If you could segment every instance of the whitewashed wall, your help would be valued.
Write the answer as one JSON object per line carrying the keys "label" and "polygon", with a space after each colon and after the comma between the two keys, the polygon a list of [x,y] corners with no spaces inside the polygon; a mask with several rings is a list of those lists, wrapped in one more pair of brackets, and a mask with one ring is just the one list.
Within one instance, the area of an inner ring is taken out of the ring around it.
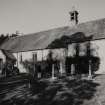
{"label": "whitewashed wall", "polygon": [[[48,49],[46,49],[44,50],[30,51],[24,52],[14,53],[15,58],[16,56],[17,61],[16,65],[17,65],[21,73],[22,72],[26,72],[26,70],[20,62],[21,60],[21,54],[22,56],[22,61],[29,60],[31,60],[33,56],[32,54],[35,53],[37,54],[37,61],[39,61],[46,60],[50,50]],[[53,54],[53,59],[59,59],[57,60],[64,59],[65,51],[65,49],[55,49],[51,50]]]}
{"label": "whitewashed wall", "polygon": [[[91,48],[93,56],[99,57],[100,59],[100,63],[99,70],[95,73],[105,73],[105,40],[94,40],[96,41],[91,41]],[[26,52],[20,52],[17,54],[18,53],[14,53],[14,55],[17,59],[18,63],[17,63],[19,68],[21,72],[26,72],[25,68],[23,68],[23,67],[20,63],[20,57],[22,53],[22,57],[23,61],[26,60],[32,59],[32,55],[33,53],[37,53],[37,60],[39,61],[46,60],[47,56],[49,52],[49,49],[47,49],[45,50],[30,51]],[[64,59],[65,51],[65,49],[56,49],[52,50],[53,54],[53,58],[56,59],[54,58],[59,59]],[[75,43],[74,43],[68,46],[68,56],[73,56],[75,55],[75,51],[74,46],[75,48]],[[86,43],[85,41],[85,43],[81,43],[80,46],[81,47],[80,50],[81,50],[79,54],[80,56],[84,56],[86,51],[86,46],[85,48]],[[5,61],[5,56],[0,52],[3,58]]]}
{"label": "whitewashed wall", "polygon": [[97,49],[95,50],[93,50],[93,54],[94,56],[98,56],[100,59],[100,63],[99,70],[95,73],[101,74],[105,73],[105,40],[103,39],[104,40],[100,40],[92,41],[91,44],[93,49]]}
{"label": "whitewashed wall", "polygon": [[75,54],[76,53],[75,48],[75,43],[71,43],[73,44],[68,45],[68,56],[69,56],[73,57]]}
{"label": "whitewashed wall", "polygon": [[[2,59],[4,64],[6,62],[6,56],[3,54],[3,52],[0,50],[0,59]],[[2,70],[0,69],[0,75],[2,73]],[[1,63],[0,66],[4,66]],[[1,68],[1,67],[0,68]]]}
{"label": "whitewashed wall", "polygon": [[[99,57],[100,61],[100,63],[98,71],[95,73],[101,74],[105,73],[105,39],[101,39],[103,40],[95,40],[90,42],[90,46],[91,52],[94,57]],[[75,54],[76,53],[75,48],[75,43],[71,44],[68,46],[68,56],[69,56],[73,57]],[[82,43],[80,45],[80,49],[79,56],[84,56],[86,53],[86,46],[87,42]]]}
{"label": "whitewashed wall", "polygon": [[3,61],[4,64],[6,61],[6,57],[0,49],[0,57]]}
{"label": "whitewashed wall", "polygon": [[[72,57],[75,56],[76,52],[75,47],[77,43],[71,43],[73,44],[69,44],[68,47],[68,56]],[[86,54],[86,50],[87,50],[86,46],[87,42],[82,42],[84,43],[79,43],[79,56],[85,56]]]}

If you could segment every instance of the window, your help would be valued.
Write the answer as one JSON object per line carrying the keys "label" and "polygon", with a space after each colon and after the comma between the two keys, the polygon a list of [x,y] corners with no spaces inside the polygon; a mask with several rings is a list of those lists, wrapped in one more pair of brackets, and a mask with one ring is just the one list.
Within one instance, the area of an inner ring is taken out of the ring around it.
{"label": "window", "polygon": [[71,13],[71,20],[74,20],[75,18],[75,14],[73,13]]}
{"label": "window", "polygon": [[22,63],[23,62],[22,53],[20,55],[20,63]]}
{"label": "window", "polygon": [[33,58],[33,62],[36,62],[37,60],[37,53],[33,53],[32,57],[33,56],[32,60]]}
{"label": "window", "polygon": [[3,68],[3,61],[0,57],[0,72]]}

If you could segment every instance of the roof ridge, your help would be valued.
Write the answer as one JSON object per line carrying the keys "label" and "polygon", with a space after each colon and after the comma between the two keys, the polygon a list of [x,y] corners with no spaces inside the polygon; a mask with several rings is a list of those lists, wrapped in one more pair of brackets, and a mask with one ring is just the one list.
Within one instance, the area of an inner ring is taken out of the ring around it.
{"label": "roof ridge", "polygon": [[92,20],[80,23],[78,25],[90,23],[98,21],[105,20],[105,18],[99,18],[101,19]]}
{"label": "roof ridge", "polygon": [[[21,36],[11,37],[11,39],[12,39],[16,38],[21,37],[32,35],[36,35],[39,34],[43,32],[43,33],[46,32],[60,29],[64,28],[68,28],[70,26],[60,26],[62,27],[57,27],[46,30],[33,33],[23,34],[22,36],[20,35]],[[98,21],[105,20],[105,18],[101,18],[99,19],[93,20],[80,23],[76,25],[78,28],[79,25],[86,24]],[[70,27],[71,29],[75,27],[76,26],[72,26]]]}
{"label": "roof ridge", "polygon": [[19,37],[31,35],[39,34],[43,32],[43,33],[46,32],[56,30],[64,28],[68,28],[68,26],[60,26],[62,27],[57,27],[46,30],[33,33],[24,34],[21,36],[17,36],[15,37]]}
{"label": "roof ridge", "polygon": [[[55,28],[43,31],[38,32],[25,35],[11,38],[7,41],[1,46],[2,49],[11,50],[13,52],[26,51],[38,49],[44,49],[49,45],[55,40],[59,38],[60,38],[65,35],[69,36],[73,34],[76,34],[76,32],[83,32],[83,34],[87,35],[85,36],[89,36],[93,34],[94,34],[93,39],[105,38],[105,18],[101,18],[103,19],[99,19],[95,20],[82,23],[81,23],[77,25],[75,26],[77,27],[71,27],[67,26]],[[101,36],[100,34],[101,32]]]}

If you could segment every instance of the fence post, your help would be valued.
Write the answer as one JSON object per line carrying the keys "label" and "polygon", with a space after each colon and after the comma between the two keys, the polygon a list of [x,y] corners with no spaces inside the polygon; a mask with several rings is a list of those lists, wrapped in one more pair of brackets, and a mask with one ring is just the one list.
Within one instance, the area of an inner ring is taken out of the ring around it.
{"label": "fence post", "polygon": [[53,80],[57,78],[53,75],[55,74],[54,68],[54,64],[52,64],[52,78]]}
{"label": "fence post", "polygon": [[92,75],[91,66],[91,60],[89,60],[89,72],[88,79],[92,79]]}

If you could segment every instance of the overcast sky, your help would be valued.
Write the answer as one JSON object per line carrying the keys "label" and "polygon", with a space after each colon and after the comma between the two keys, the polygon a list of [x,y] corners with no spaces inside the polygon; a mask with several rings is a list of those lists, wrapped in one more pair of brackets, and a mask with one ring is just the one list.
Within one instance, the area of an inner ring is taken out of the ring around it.
{"label": "overcast sky", "polygon": [[83,22],[97,19],[104,18],[105,18],[105,0],[0,0],[0,34],[5,33],[3,34],[10,33],[15,33],[16,30],[20,31],[20,32],[25,34],[29,33],[33,33],[45,30],[51,29],[57,27],[65,26],[69,25],[69,16],[68,12],[71,10],[72,6],[76,6],[75,7],[79,12],[79,21],[80,23]]}

